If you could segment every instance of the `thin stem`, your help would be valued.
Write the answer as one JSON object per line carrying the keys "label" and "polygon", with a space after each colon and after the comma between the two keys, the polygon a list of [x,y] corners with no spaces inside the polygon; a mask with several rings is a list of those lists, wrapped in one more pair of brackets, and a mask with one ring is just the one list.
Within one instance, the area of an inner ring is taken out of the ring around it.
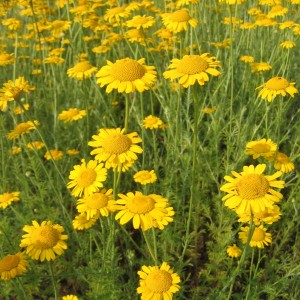
{"label": "thin stem", "polygon": [[152,257],[153,260],[156,265],[158,264],[157,259],[153,250],[150,243],[146,233],[142,230],[142,233],[144,238],[147,245],[147,247],[151,257]]}
{"label": "thin stem", "polygon": [[126,94],[125,97],[125,112],[124,127],[124,132],[126,133],[128,132],[128,128],[129,112],[129,94]]}
{"label": "thin stem", "polygon": [[51,278],[52,283],[53,287],[55,300],[57,300],[58,299],[57,294],[57,288],[55,282],[54,274],[52,264],[49,260],[49,266]]}
{"label": "thin stem", "polygon": [[16,279],[18,282],[20,288],[24,296],[24,299],[27,300],[28,299],[27,296],[26,292],[24,288],[24,286],[21,280],[19,279],[21,278],[16,277]]}

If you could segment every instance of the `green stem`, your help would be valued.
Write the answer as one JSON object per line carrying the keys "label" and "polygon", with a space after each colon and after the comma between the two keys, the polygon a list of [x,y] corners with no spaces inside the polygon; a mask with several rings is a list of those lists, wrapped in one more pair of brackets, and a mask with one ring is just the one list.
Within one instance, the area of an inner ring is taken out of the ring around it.
{"label": "green stem", "polygon": [[249,299],[248,298],[251,288],[251,282],[253,277],[252,273],[253,273],[254,255],[254,248],[252,248],[251,262],[250,267],[249,277],[248,282],[247,291],[245,299]]}
{"label": "green stem", "polygon": [[153,250],[150,243],[146,233],[144,233],[146,232],[142,230],[142,233],[144,238],[149,252],[151,257],[152,257],[153,260],[156,265],[158,264],[157,259]]}
{"label": "green stem", "polygon": [[16,277],[16,279],[18,282],[20,288],[24,296],[24,299],[27,300],[28,299],[27,296],[26,292],[24,288],[24,286],[21,280],[19,279],[21,278]]}
{"label": "green stem", "polygon": [[57,293],[57,288],[55,282],[54,274],[52,264],[49,260],[49,266],[51,278],[52,283],[53,287],[55,300],[58,300]]}
{"label": "green stem", "polygon": [[124,127],[124,132],[126,133],[128,132],[128,128],[129,112],[129,104],[130,106],[129,102],[130,98],[129,100],[129,94],[126,94],[125,97],[125,112]]}

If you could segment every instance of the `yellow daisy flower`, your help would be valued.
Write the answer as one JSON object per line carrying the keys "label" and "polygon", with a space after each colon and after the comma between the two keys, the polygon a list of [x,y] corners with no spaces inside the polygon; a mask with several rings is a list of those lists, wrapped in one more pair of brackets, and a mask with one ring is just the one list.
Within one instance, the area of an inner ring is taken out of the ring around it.
{"label": "yellow daisy flower", "polygon": [[246,63],[253,63],[254,61],[254,57],[252,56],[242,56],[241,55],[240,60]]}
{"label": "yellow daisy flower", "polygon": [[184,8],[173,12],[171,13],[166,13],[162,14],[162,17],[163,23],[167,29],[175,33],[188,30],[188,25],[190,25],[195,28],[196,27],[198,23],[197,19],[193,18],[189,15],[189,10]]}
{"label": "yellow daisy flower", "polygon": [[177,273],[174,272],[166,262],[163,262],[161,266],[142,266],[141,271],[137,271],[140,278],[139,285],[137,289],[137,293],[141,295],[141,300],[151,300],[149,299],[161,300],[172,299],[174,294],[179,291],[180,287],[178,284],[181,280]]}
{"label": "yellow daisy flower", "polygon": [[55,149],[50,149],[52,150],[47,151],[44,156],[45,159],[48,160],[61,160],[63,157],[63,152],[59,150]]}
{"label": "yellow daisy flower", "polygon": [[82,119],[85,115],[86,117],[86,112],[85,110],[81,110],[77,108],[70,108],[70,109],[62,111],[58,116],[58,119],[63,121],[64,123],[68,123],[74,121],[76,121]]}
{"label": "yellow daisy flower", "polygon": [[91,228],[96,222],[98,220],[99,216],[99,214],[96,216],[92,218],[87,219],[87,215],[86,213],[82,213],[78,215],[77,215],[73,221],[72,222],[73,228],[76,230],[83,230]]}
{"label": "yellow daisy flower", "polygon": [[78,155],[79,153],[80,152],[76,149],[69,149],[66,151],[67,155],[73,156],[74,155]]}
{"label": "yellow daisy flower", "polygon": [[157,180],[157,176],[154,171],[154,170],[149,171],[145,170],[143,170],[134,174],[133,178],[135,182],[139,183],[143,185],[145,185],[149,183],[153,183]]}
{"label": "yellow daisy flower", "polygon": [[240,4],[244,3],[246,0],[219,0],[218,2],[221,4],[227,4],[231,5]]}
{"label": "yellow daisy flower", "polygon": [[22,151],[21,147],[13,146],[12,147],[10,150],[10,153],[14,155],[21,153]]}
{"label": "yellow daisy flower", "polygon": [[142,29],[140,28],[146,29],[151,27],[155,24],[155,20],[154,17],[150,16],[142,15],[144,16],[138,15],[137,15],[132,18],[132,19],[127,21],[126,24],[127,27],[133,27],[137,29]]}
{"label": "yellow daisy flower", "polygon": [[252,72],[255,73],[257,73],[267,71],[272,69],[272,66],[266,62],[255,62],[257,63],[252,63],[250,64]]}
{"label": "yellow daisy flower", "polygon": [[11,140],[19,138],[21,135],[29,133],[31,131],[35,130],[38,125],[40,124],[39,121],[35,120],[36,121],[29,121],[18,124],[16,127],[7,134],[8,139]]}
{"label": "yellow daisy flower", "polygon": [[95,155],[95,159],[100,162],[104,161],[107,169],[111,168],[115,169],[134,161],[138,159],[136,153],[142,153],[143,151],[141,147],[136,144],[143,142],[136,132],[125,134],[124,129],[117,128],[115,129],[100,129],[98,135],[92,135],[93,140],[88,143],[89,146],[96,148],[97,149],[92,150],[90,154]]}
{"label": "yellow daisy flower", "polygon": [[277,152],[274,163],[274,168],[283,172],[283,173],[287,173],[292,172],[295,168],[294,164],[292,163],[287,155],[281,152]]}
{"label": "yellow daisy flower", "polygon": [[274,180],[283,174],[279,171],[272,175],[264,175],[263,173],[266,168],[266,164],[260,164],[255,167],[252,165],[243,167],[243,172],[239,173],[231,171],[235,178],[229,176],[225,176],[224,179],[229,182],[220,187],[220,190],[229,193],[222,198],[226,206],[236,211],[237,215],[238,214],[259,212],[273,206],[274,202],[278,202],[283,198],[282,194],[272,189],[273,188],[284,188],[284,181],[280,180],[280,181]]}
{"label": "yellow daisy flower", "polygon": [[294,87],[295,83],[291,83],[286,80],[285,78],[281,77],[274,77],[272,78],[262,85],[256,88],[257,89],[261,89],[258,95],[260,97],[263,99],[267,99],[269,101],[267,102],[272,102],[277,95],[280,95],[285,96],[288,94],[292,97],[294,97],[294,93],[298,93],[298,90]]}
{"label": "yellow daisy flower", "polygon": [[226,251],[228,256],[231,257],[236,258],[240,256],[242,252],[242,250],[237,246],[235,245],[237,244],[233,244],[232,246],[227,247],[227,250]]}
{"label": "yellow daisy flower", "polygon": [[148,66],[144,65],[145,59],[134,60],[130,58],[123,58],[125,59],[118,60],[114,63],[107,61],[107,65],[102,67],[96,75],[98,78],[97,83],[102,87],[107,85],[106,92],[109,93],[114,89],[117,89],[119,93],[130,93],[136,91],[142,92],[149,89],[149,88],[156,80],[156,72],[154,66]]}
{"label": "yellow daisy flower", "polygon": [[31,150],[39,150],[45,147],[45,144],[43,142],[39,141],[35,141],[31,142],[27,144],[27,148]]}
{"label": "yellow daisy flower", "polygon": [[78,297],[75,295],[65,295],[67,296],[63,296],[62,299],[63,300],[78,300]]}
{"label": "yellow daisy flower", "polygon": [[[249,242],[250,247],[256,247],[262,249],[266,246],[270,245],[272,241],[272,236],[270,233],[266,232],[268,230],[261,225],[259,227],[255,227],[255,229],[251,238],[250,243]],[[244,245],[245,244],[247,243],[250,227],[246,226],[248,227],[241,227],[241,232],[239,232],[239,237]]]}
{"label": "yellow daisy flower", "polygon": [[210,114],[216,111],[217,107],[216,105],[212,107],[207,107],[202,109],[201,111],[206,114]]}
{"label": "yellow daisy flower", "polygon": [[79,80],[84,80],[84,79],[92,77],[93,73],[97,72],[97,68],[92,66],[88,61],[80,61],[82,62],[78,62],[74,67],[68,69],[67,72],[68,76],[71,77],[75,78]]}
{"label": "yellow daisy flower", "polygon": [[77,209],[79,213],[86,213],[86,217],[88,221],[89,219],[93,218],[98,218],[101,214],[101,216],[108,217],[109,213],[114,212],[116,209],[116,202],[113,198],[112,189],[106,190],[107,189],[102,189],[101,191],[94,193],[90,195],[86,196],[82,199],[77,200]]}
{"label": "yellow daisy flower", "polygon": [[220,61],[216,61],[216,58],[208,53],[205,53],[201,55],[185,55],[181,60],[177,59],[172,59],[171,64],[169,68],[174,70],[168,70],[163,73],[164,78],[173,80],[180,77],[179,84],[186,88],[191,85],[194,85],[196,81],[202,86],[209,81],[208,73],[213,76],[218,76],[222,73],[214,68],[217,67],[221,67]]}
{"label": "yellow daisy flower", "polygon": [[125,9],[125,7],[112,7],[114,8],[107,9],[104,15],[104,20],[111,24],[116,23],[120,23],[121,19],[126,18],[130,15],[130,12]]}
{"label": "yellow daisy flower", "polygon": [[32,221],[33,226],[27,225],[24,226],[23,229],[28,234],[23,235],[21,240],[20,247],[24,247],[26,248],[25,252],[34,260],[39,260],[43,262],[46,258],[47,261],[55,260],[56,256],[54,255],[62,255],[65,249],[67,249],[67,245],[65,241],[68,237],[67,235],[63,235],[64,228],[60,225],[54,224],[50,221],[44,221],[40,224],[36,221]]}
{"label": "yellow daisy flower", "polygon": [[82,195],[87,196],[99,191],[99,188],[103,188],[103,183],[107,177],[107,169],[103,168],[103,163],[99,164],[94,160],[90,160],[87,164],[83,158],[81,161],[81,165],[75,165],[73,170],[70,172],[69,179],[71,180],[67,185],[68,189],[72,189],[71,194],[76,197],[80,197]]}
{"label": "yellow daisy flower", "polygon": [[280,42],[280,47],[287,49],[290,49],[296,47],[296,43],[292,41],[285,41],[281,43]]}
{"label": "yellow daisy flower", "polygon": [[5,193],[0,195],[0,208],[6,209],[5,208],[8,206],[13,202],[16,202],[20,200],[19,198],[20,192],[13,192],[9,193]]}
{"label": "yellow daisy flower", "polygon": [[13,255],[8,255],[1,259],[0,262],[0,275],[2,280],[7,281],[14,278],[18,275],[25,274],[29,265],[24,254],[24,253],[19,252]]}
{"label": "yellow daisy flower", "polygon": [[248,142],[246,146],[246,150],[245,154],[254,156],[253,157],[253,159],[257,159],[259,157],[263,157],[269,160],[270,159],[274,158],[275,154],[277,150],[277,144],[275,143],[270,139],[266,140],[264,137],[264,139],[253,141]]}
{"label": "yellow daisy flower", "polygon": [[55,64],[57,65],[62,63],[66,60],[58,56],[48,56],[50,57],[47,57],[44,59],[44,63],[49,64]]}
{"label": "yellow daisy flower", "polygon": [[279,4],[277,5],[272,6],[271,10],[268,12],[267,17],[270,18],[274,18],[278,16],[284,16],[288,11],[288,9],[287,8],[282,6],[282,5]]}
{"label": "yellow daisy flower", "polygon": [[176,7],[179,8],[183,6],[192,4],[196,4],[200,2],[200,0],[177,0],[176,3]]}
{"label": "yellow daisy flower", "polygon": [[175,214],[173,207],[166,207],[163,215],[158,218],[155,218],[153,221],[153,227],[157,228],[161,230],[162,230],[170,223],[174,221],[173,218],[173,217]]}
{"label": "yellow daisy flower", "polygon": [[13,64],[15,60],[15,58],[13,54],[9,54],[5,52],[0,52],[0,66],[3,66]]}
{"label": "yellow daisy flower", "polygon": [[163,124],[163,121],[159,118],[152,115],[148,115],[143,121],[143,126],[144,128],[153,130],[154,129],[161,128]]}

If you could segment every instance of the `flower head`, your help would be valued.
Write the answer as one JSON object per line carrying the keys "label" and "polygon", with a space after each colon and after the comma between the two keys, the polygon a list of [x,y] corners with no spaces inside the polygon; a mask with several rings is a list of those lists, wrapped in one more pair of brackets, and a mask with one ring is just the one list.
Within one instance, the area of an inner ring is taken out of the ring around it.
{"label": "flower head", "polygon": [[16,202],[20,200],[19,198],[20,192],[13,192],[9,193],[5,193],[0,195],[0,208],[4,208],[3,209],[10,205],[12,202]]}
{"label": "flower head", "polygon": [[[270,245],[272,241],[272,237],[270,233],[266,232],[267,230],[266,228],[261,225],[259,227],[255,227],[253,234],[249,243],[250,247],[256,247],[261,249],[265,247]],[[247,243],[250,227],[246,226],[248,227],[241,227],[241,232],[239,232],[239,237],[244,245],[245,244]]]}
{"label": "flower head", "polygon": [[155,20],[154,17],[150,16],[142,15],[144,16],[138,15],[136,17],[135,15],[132,19],[127,21],[126,24],[127,27],[133,27],[137,29],[143,28],[144,29],[150,28],[151,27],[155,24]]}
{"label": "flower head", "polygon": [[145,170],[143,170],[134,174],[133,179],[134,177],[134,181],[143,185],[145,185],[149,183],[153,183],[157,180],[157,176],[154,171],[154,170],[149,171]]}
{"label": "flower head", "polygon": [[92,66],[88,61],[82,61],[78,63],[73,67],[68,69],[67,72],[68,76],[71,77],[76,78],[79,80],[81,80],[92,77],[93,73],[97,71],[97,68]]}
{"label": "flower head", "polygon": [[63,235],[64,228],[60,225],[54,224],[50,221],[44,221],[40,224],[36,221],[32,221],[33,226],[27,225],[24,226],[23,229],[27,234],[23,235],[21,240],[20,247],[25,247],[26,254],[28,254],[31,258],[35,260],[39,260],[43,262],[46,258],[47,261],[55,260],[56,255],[62,255],[65,249],[67,249],[67,245],[65,241],[68,237],[67,235]]}
{"label": "flower head", "polygon": [[277,152],[276,155],[274,163],[274,168],[283,172],[283,173],[287,173],[292,172],[295,168],[294,164],[291,161],[287,155],[281,152]]}
{"label": "flower head", "polygon": [[243,172],[239,173],[232,171],[235,178],[228,176],[223,177],[229,182],[225,184],[219,189],[229,194],[221,198],[229,208],[235,210],[237,214],[259,212],[267,208],[272,206],[274,202],[278,202],[283,198],[282,194],[272,189],[273,188],[284,188],[284,181],[280,181],[274,180],[282,175],[281,171],[271,175],[264,175],[263,173],[266,168],[266,164],[260,164],[255,167],[252,165],[243,167]]}
{"label": "flower head", "polygon": [[267,159],[270,159],[274,157],[277,150],[277,144],[275,143],[270,139],[266,140],[265,138],[257,141],[251,141],[247,143],[246,148],[246,152],[244,152],[248,155],[252,155],[253,159],[257,159],[259,157],[263,157]]}
{"label": "flower head", "polygon": [[257,89],[261,89],[258,96],[262,98],[262,99],[266,99],[269,101],[267,102],[272,102],[274,98],[278,95],[286,96],[288,94],[292,97],[294,97],[294,93],[298,93],[298,90],[294,87],[295,83],[291,83],[286,80],[285,78],[281,77],[274,77],[272,78],[262,85],[256,88]]}
{"label": "flower head", "polygon": [[14,278],[18,275],[20,275],[26,272],[29,264],[26,259],[24,253],[19,252],[13,255],[8,255],[1,259],[0,262],[0,274],[1,278],[5,281],[7,281]]}
{"label": "flower head", "polygon": [[213,76],[217,76],[221,75],[220,71],[216,70],[215,67],[220,67],[221,65],[219,61],[216,61],[216,58],[212,56],[208,53],[205,53],[201,55],[185,55],[181,60],[177,59],[172,59],[169,69],[173,69],[164,72],[163,74],[164,78],[173,80],[179,77],[179,84],[186,88],[191,85],[195,85],[196,80],[201,86],[206,84],[205,83],[209,81],[208,73]]}
{"label": "flower head", "polygon": [[63,152],[59,150],[55,149],[50,149],[52,150],[47,151],[44,156],[46,160],[61,160],[63,157]]}
{"label": "flower head", "polygon": [[177,284],[180,282],[180,278],[177,273],[174,272],[166,262],[163,262],[161,266],[142,266],[141,271],[137,271],[140,278],[139,286],[136,293],[141,294],[141,300],[152,299],[160,300],[165,299],[172,299],[174,293],[178,292],[181,287]]}
{"label": "flower head", "polygon": [[5,52],[0,52],[0,66],[3,66],[13,64],[15,60],[15,58],[13,54],[9,54]]}
{"label": "flower head", "polygon": [[72,222],[73,228],[76,230],[83,230],[88,229],[93,226],[96,222],[99,216],[99,214],[96,216],[92,218],[87,219],[87,215],[86,213],[82,213],[78,215],[77,215],[73,221]]}
{"label": "flower head", "polygon": [[236,258],[240,256],[242,251],[241,250],[238,246],[235,245],[237,244],[233,244],[232,246],[227,247],[227,250],[226,251],[229,257],[231,257]]}
{"label": "flower head", "polygon": [[36,121],[29,121],[21,123],[20,123],[12,130],[7,134],[8,139],[11,140],[19,138],[21,135],[29,133],[31,131],[35,130],[38,125],[40,124],[39,121],[35,120]]}
{"label": "flower head", "polygon": [[95,192],[99,192],[99,188],[103,187],[103,183],[107,177],[107,169],[103,168],[103,164],[99,164],[94,160],[90,160],[87,164],[83,158],[80,165],[75,165],[73,170],[70,172],[69,179],[71,180],[67,185],[68,189],[72,189],[71,193],[76,197],[80,197],[82,195],[88,196]]}
{"label": "flower head", "polygon": [[63,295],[62,300],[78,300],[78,297],[75,295],[70,295],[72,294],[64,296]]}
{"label": "flower head", "polygon": [[143,121],[143,126],[144,128],[153,130],[154,129],[161,128],[163,125],[163,121],[158,117],[152,115],[148,115]]}
{"label": "flower head", "polygon": [[70,108],[70,109],[62,111],[58,116],[58,119],[63,121],[64,123],[68,123],[74,121],[76,121],[82,119],[85,115],[86,117],[86,112],[85,110],[81,110],[77,108]]}
{"label": "flower head", "polygon": [[156,72],[154,67],[150,66],[144,65],[145,59],[134,60],[130,58],[125,58],[118,60],[114,63],[107,61],[107,65],[101,68],[96,75],[98,78],[97,83],[102,87],[107,85],[106,90],[107,93],[110,93],[113,89],[117,89],[119,93],[130,93],[135,91],[142,92],[149,89],[149,88],[156,80]]}

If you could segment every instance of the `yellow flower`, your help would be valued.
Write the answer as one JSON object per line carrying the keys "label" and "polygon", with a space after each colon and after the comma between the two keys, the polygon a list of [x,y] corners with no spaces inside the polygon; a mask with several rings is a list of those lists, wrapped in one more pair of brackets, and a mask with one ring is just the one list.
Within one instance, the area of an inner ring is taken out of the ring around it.
{"label": "yellow flower", "polygon": [[52,35],[56,38],[60,38],[64,32],[68,30],[72,23],[71,21],[55,20],[51,23],[52,31]]}
{"label": "yellow flower", "polygon": [[107,61],[107,65],[102,67],[95,76],[98,77],[97,83],[102,87],[107,85],[106,92],[109,93],[114,89],[117,89],[119,93],[130,93],[136,91],[142,92],[149,89],[149,88],[156,80],[156,72],[154,66],[148,66],[144,65],[145,59],[134,60],[130,58],[126,58],[124,59],[118,60],[114,63]]}
{"label": "yellow flower", "polygon": [[32,221],[33,226],[27,225],[24,226],[23,229],[28,234],[23,235],[21,240],[20,247],[25,247],[26,254],[28,254],[31,258],[35,260],[39,260],[43,262],[46,258],[47,261],[55,260],[55,255],[62,255],[67,247],[65,240],[69,238],[67,235],[63,235],[64,228],[60,225],[54,224],[50,221],[44,221],[40,224],[36,221]]}
{"label": "yellow flower", "polygon": [[145,185],[149,183],[153,183],[157,180],[157,176],[154,171],[154,170],[149,171],[145,170],[143,170],[134,174],[133,179],[134,177],[134,181],[143,185]]}
{"label": "yellow flower", "polygon": [[58,119],[63,121],[64,123],[68,123],[74,121],[76,121],[82,119],[85,115],[86,117],[86,112],[85,110],[81,110],[77,108],[70,108],[70,109],[62,111],[58,116]]}
{"label": "yellow flower", "polygon": [[244,56],[240,57],[240,60],[246,63],[253,63],[254,61],[254,57],[252,56]]}
{"label": "yellow flower", "polygon": [[252,72],[255,73],[257,73],[267,71],[272,69],[272,66],[266,62],[259,62],[255,63],[252,63],[250,64]]}
{"label": "yellow flower", "polygon": [[67,154],[71,156],[76,155],[80,154],[79,153],[79,151],[75,149],[68,149],[66,152]]}
{"label": "yellow flower", "polygon": [[180,282],[180,278],[177,273],[174,272],[166,262],[163,262],[161,266],[142,266],[141,271],[137,271],[140,278],[139,286],[136,293],[141,294],[141,300],[165,300],[173,298],[173,294],[179,291],[180,287],[178,284]]}
{"label": "yellow flower", "polygon": [[164,78],[173,80],[180,77],[179,84],[186,88],[191,85],[194,85],[196,81],[202,86],[209,81],[208,73],[213,76],[218,76],[222,73],[214,68],[222,66],[219,61],[216,61],[216,58],[207,53],[201,55],[185,55],[181,60],[177,59],[172,59],[171,64],[169,68],[173,70],[165,71],[163,74]]}
{"label": "yellow flower", "polygon": [[22,152],[22,151],[21,147],[13,146],[10,151],[11,153],[11,154],[15,155]]}
{"label": "yellow flower", "polygon": [[206,114],[210,114],[215,111],[216,111],[217,107],[216,105],[212,107],[207,107],[202,109],[201,111]]}
{"label": "yellow flower", "polygon": [[115,210],[116,202],[113,198],[112,189],[106,190],[107,189],[102,189],[101,191],[93,193],[93,194],[86,196],[82,199],[77,200],[77,209],[79,213],[86,213],[86,219],[88,220],[92,218],[98,218],[101,214],[101,216],[108,217],[109,213],[114,212]]}
{"label": "yellow flower", "polygon": [[287,155],[281,152],[277,152],[276,155],[274,163],[274,168],[283,172],[283,173],[287,173],[292,172],[295,168],[294,164],[292,163]]}
{"label": "yellow flower", "polygon": [[9,30],[16,31],[18,31],[22,26],[22,25],[21,21],[15,18],[8,18],[4,20],[2,20],[2,24],[5,26],[7,26]]}
{"label": "yellow flower", "polygon": [[97,164],[97,162],[91,159],[87,164],[83,158],[81,161],[81,165],[75,165],[73,170],[70,172],[69,179],[71,180],[67,185],[68,189],[72,189],[71,193],[76,197],[80,197],[82,195],[87,196],[99,191],[99,188],[103,187],[103,183],[107,177],[107,169],[103,168],[103,164]]}
{"label": "yellow flower", "polygon": [[115,23],[120,23],[121,18],[126,18],[131,14],[124,8],[126,7],[114,7],[110,9],[107,9],[104,15],[104,20],[111,24]]}
{"label": "yellow flower", "polygon": [[28,263],[24,254],[24,253],[19,252],[13,255],[8,255],[1,259],[0,262],[0,275],[2,280],[7,281],[14,278],[18,275],[20,275],[24,273],[26,273],[29,263]]}
{"label": "yellow flower", "polygon": [[[266,232],[268,230],[261,225],[259,227],[255,227],[253,234],[249,243],[250,247],[256,247],[262,249],[266,246],[270,245],[272,241],[272,237],[270,233]],[[247,243],[250,227],[246,226],[248,227],[241,227],[241,232],[239,232],[239,237],[244,245],[245,244]]]}
{"label": "yellow flower", "polygon": [[9,54],[5,52],[0,52],[0,66],[3,66],[13,64],[15,60],[15,58],[13,54]]}
{"label": "yellow flower", "polygon": [[246,0],[219,0],[218,2],[222,4],[224,3],[227,4],[231,5],[240,4],[244,3]]}
{"label": "yellow flower", "polygon": [[266,140],[265,138],[257,141],[251,141],[247,143],[246,148],[247,148],[245,153],[248,155],[252,155],[253,159],[257,159],[259,157],[263,157],[269,160],[269,159],[274,158],[274,156],[277,150],[277,144],[275,143],[270,139]]}
{"label": "yellow flower", "polygon": [[291,83],[286,80],[285,78],[281,77],[274,77],[272,78],[262,85],[256,88],[257,89],[261,89],[258,95],[260,97],[263,99],[267,99],[269,101],[267,102],[272,102],[277,95],[280,95],[285,96],[288,94],[292,97],[294,97],[294,93],[298,93],[298,90],[294,87],[295,83]]}
{"label": "yellow flower", "polygon": [[292,41],[285,41],[281,43],[280,42],[280,47],[288,49],[296,47],[296,43]]}
{"label": "yellow flower", "polygon": [[14,129],[7,134],[8,139],[10,140],[19,138],[22,134],[25,134],[30,132],[31,131],[36,129],[36,125],[37,127],[40,123],[36,120],[34,121],[29,121],[22,123],[18,124]]}
{"label": "yellow flower", "polygon": [[83,230],[91,228],[96,222],[99,216],[99,214],[96,216],[92,218],[87,219],[87,215],[86,213],[82,213],[78,215],[77,215],[73,221],[72,222],[73,228],[77,230]]}
{"label": "yellow flower", "polygon": [[279,4],[277,5],[273,5],[271,9],[267,15],[269,18],[273,18],[279,16],[284,16],[288,11],[288,9]]}
{"label": "yellow flower", "polygon": [[26,111],[29,110],[30,106],[29,104],[25,103],[22,107],[18,106],[14,108],[16,109],[13,110],[15,114],[16,114],[18,115],[23,113],[25,109]]}
{"label": "yellow flower", "polygon": [[266,167],[266,164],[260,164],[255,167],[252,165],[243,167],[243,172],[239,173],[232,171],[232,174],[236,177],[225,176],[224,179],[229,182],[221,186],[220,190],[229,193],[222,198],[222,199],[227,207],[236,211],[237,214],[259,212],[267,208],[272,206],[275,202],[279,202],[283,197],[281,193],[272,189],[273,188],[278,188],[280,189],[284,187],[284,181],[280,181],[274,180],[283,174],[279,171],[272,175],[264,175],[263,173]]}
{"label": "yellow flower", "polygon": [[148,115],[143,121],[143,126],[144,128],[153,130],[154,129],[161,128],[163,124],[163,121],[159,118],[152,115]]}
{"label": "yellow flower", "polygon": [[163,23],[166,27],[169,30],[175,33],[188,30],[188,25],[190,25],[195,28],[196,27],[198,23],[197,19],[193,18],[189,15],[189,13],[188,9],[181,9],[170,13],[166,13],[162,14]]}
{"label": "yellow flower", "polygon": [[39,150],[43,148],[44,146],[45,148],[45,144],[43,142],[39,141],[35,141],[28,143],[27,146],[28,149],[32,150],[36,149],[34,150]]}
{"label": "yellow flower", "polygon": [[67,296],[63,296],[62,299],[63,300],[78,300],[78,297],[75,295],[65,295]]}
{"label": "yellow flower", "polygon": [[145,36],[141,29],[130,29],[124,33],[124,37],[130,42],[132,43],[136,42],[140,43],[140,44],[145,46],[146,45],[145,40]]}
{"label": "yellow flower", "polygon": [[232,246],[227,247],[227,250],[226,251],[229,257],[231,257],[236,258],[240,256],[242,252],[240,248],[235,245],[237,244],[233,244]]}
{"label": "yellow flower", "polygon": [[19,197],[20,192],[10,192],[12,193],[8,193],[0,194],[0,208],[6,209],[5,208],[8,206],[13,202],[15,201],[16,202],[20,200]]}
{"label": "yellow flower", "polygon": [[137,15],[132,18],[132,19],[127,21],[126,24],[127,27],[133,27],[137,29],[144,28],[142,29],[146,29],[153,26],[155,24],[155,20],[154,17],[150,16],[142,15],[144,16],[138,15]]}
{"label": "yellow flower", "polygon": [[129,134],[125,134],[124,129],[116,128],[118,129],[100,129],[98,135],[92,135],[93,140],[88,143],[89,146],[96,148],[97,149],[92,150],[90,154],[95,155],[95,159],[100,162],[105,161],[105,166],[107,169],[111,168],[115,169],[134,161],[138,159],[136,153],[142,153],[143,151],[141,147],[137,145],[137,144],[142,142],[141,138],[139,138],[137,133],[135,132]]}
{"label": "yellow flower", "polygon": [[49,64],[60,64],[64,62],[66,60],[58,56],[48,56],[50,57],[46,57],[44,60],[44,63]]}
{"label": "yellow flower", "polygon": [[183,6],[192,4],[196,4],[200,2],[200,0],[177,0],[176,3],[176,7],[178,8]]}
{"label": "yellow flower", "polygon": [[73,67],[68,69],[67,72],[68,76],[71,77],[76,78],[79,80],[84,80],[84,79],[92,77],[93,73],[97,71],[97,68],[92,66],[88,61],[82,61],[78,63]]}
{"label": "yellow flower", "polygon": [[63,152],[59,150],[55,149],[53,149],[48,151],[47,151],[44,156],[46,160],[61,160],[63,157]]}

